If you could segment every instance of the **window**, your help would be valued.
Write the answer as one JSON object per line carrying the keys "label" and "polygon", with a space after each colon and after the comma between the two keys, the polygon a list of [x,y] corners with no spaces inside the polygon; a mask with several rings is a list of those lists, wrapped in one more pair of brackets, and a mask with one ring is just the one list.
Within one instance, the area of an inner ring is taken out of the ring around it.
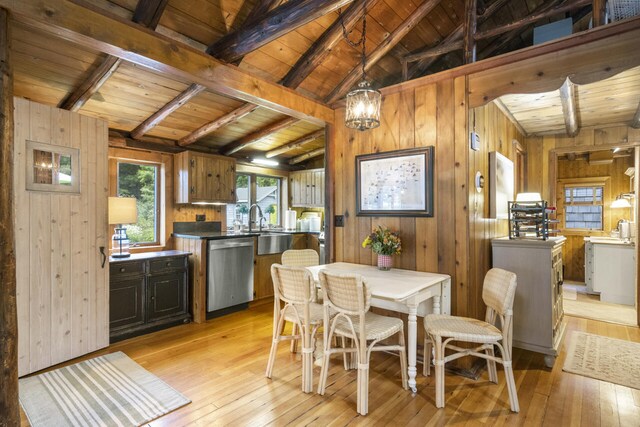
{"label": "window", "polygon": [[155,164],[124,162],[118,161],[117,166],[117,196],[135,197],[137,201],[138,223],[126,226],[127,234],[132,244],[143,245],[155,245],[160,244],[160,222],[159,203],[160,191],[159,187],[160,181],[159,177],[160,165]]}
{"label": "window", "polygon": [[282,204],[281,201],[281,192],[282,182],[281,178],[277,177],[243,174],[236,174],[236,186],[237,204],[227,204],[227,229],[233,228],[233,223],[237,216],[241,220],[242,224],[248,226],[249,222],[249,207],[255,203],[261,208],[264,220],[263,225],[279,225],[281,217],[280,213]]}
{"label": "window", "polygon": [[570,229],[603,230],[603,205],[604,185],[587,185],[583,184],[579,186],[575,185],[565,185],[564,190],[565,220],[565,228]]}

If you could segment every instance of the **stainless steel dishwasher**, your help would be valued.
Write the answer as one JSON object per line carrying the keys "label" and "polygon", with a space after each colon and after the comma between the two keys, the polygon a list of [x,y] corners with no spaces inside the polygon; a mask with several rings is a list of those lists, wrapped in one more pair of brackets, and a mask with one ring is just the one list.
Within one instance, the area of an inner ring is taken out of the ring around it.
{"label": "stainless steel dishwasher", "polygon": [[234,238],[232,239],[210,240],[208,244],[207,287],[207,312],[213,312],[240,305],[244,306],[253,299],[254,238]]}

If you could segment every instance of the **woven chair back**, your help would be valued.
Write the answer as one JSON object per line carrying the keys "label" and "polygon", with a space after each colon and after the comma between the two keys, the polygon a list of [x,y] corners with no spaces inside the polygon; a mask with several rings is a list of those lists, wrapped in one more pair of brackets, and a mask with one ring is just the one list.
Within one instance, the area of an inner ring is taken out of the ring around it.
{"label": "woven chair back", "polygon": [[325,298],[336,311],[349,315],[363,315],[369,310],[371,301],[371,292],[362,276],[355,274],[335,274],[322,270],[318,273],[321,285]]}
{"label": "woven chair back", "polygon": [[303,249],[297,250],[292,249],[285,251],[282,255],[282,265],[294,267],[304,267],[315,266],[319,265],[319,255],[315,250],[311,249]]}
{"label": "woven chair back", "polygon": [[516,274],[499,268],[492,268],[486,275],[484,280],[482,297],[485,304],[499,314],[503,316],[512,310],[517,282]]}
{"label": "woven chair back", "polygon": [[286,303],[293,304],[305,304],[312,301],[314,282],[310,272],[304,268],[300,267],[294,267],[284,266],[280,264],[272,264],[271,271],[274,288],[275,296]]}

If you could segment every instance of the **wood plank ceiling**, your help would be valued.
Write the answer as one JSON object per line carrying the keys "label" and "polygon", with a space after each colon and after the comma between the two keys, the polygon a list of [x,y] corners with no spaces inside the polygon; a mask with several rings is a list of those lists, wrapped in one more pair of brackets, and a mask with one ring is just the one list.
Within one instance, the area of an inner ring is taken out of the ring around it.
{"label": "wood plank ceiling", "polygon": [[[322,148],[325,144],[321,126],[300,120],[290,120],[284,114],[215,93],[190,81],[144,69],[136,65],[46,34],[22,22],[14,22],[12,45],[15,64],[15,94],[41,103],[76,109],[84,114],[108,120],[110,128],[126,138],[134,137],[148,143],[158,143],[229,153],[240,158],[257,156],[290,143],[291,150],[280,150],[273,158],[285,164],[293,157]],[[359,63],[359,53],[342,38],[343,24],[354,39],[360,37],[363,0],[256,0],[234,1],[198,0],[77,0],[82,4],[139,24],[239,67],[268,81],[279,82],[309,97],[326,102],[342,98],[350,86],[335,91]],[[463,64],[462,25],[465,15],[465,0],[367,0],[367,55],[371,58],[368,74],[377,88]],[[572,16],[576,29],[582,29],[591,16],[591,5],[579,0],[477,0],[478,32],[494,29],[536,14],[547,14],[537,24]],[[530,23],[477,42],[477,59],[531,45],[532,27]],[[405,60],[410,55],[422,55],[433,47],[447,47],[445,55],[433,55],[414,61]],[[564,8],[560,13],[549,13],[550,9],[559,5]]]}

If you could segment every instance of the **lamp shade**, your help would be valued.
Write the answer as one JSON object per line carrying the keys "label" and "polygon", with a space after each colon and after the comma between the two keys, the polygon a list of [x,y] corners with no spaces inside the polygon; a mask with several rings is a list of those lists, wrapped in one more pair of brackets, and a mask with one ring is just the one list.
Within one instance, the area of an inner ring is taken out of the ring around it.
{"label": "lamp shade", "polygon": [[542,201],[542,199],[540,193],[536,193],[530,192],[528,193],[518,193],[516,197],[516,202],[535,202]]}
{"label": "lamp shade", "polygon": [[627,198],[622,197],[618,197],[611,205],[611,208],[629,208],[632,206],[631,205]]}
{"label": "lamp shade", "polygon": [[108,214],[109,224],[131,224],[137,222],[137,210],[136,199],[132,197],[108,197]]}

